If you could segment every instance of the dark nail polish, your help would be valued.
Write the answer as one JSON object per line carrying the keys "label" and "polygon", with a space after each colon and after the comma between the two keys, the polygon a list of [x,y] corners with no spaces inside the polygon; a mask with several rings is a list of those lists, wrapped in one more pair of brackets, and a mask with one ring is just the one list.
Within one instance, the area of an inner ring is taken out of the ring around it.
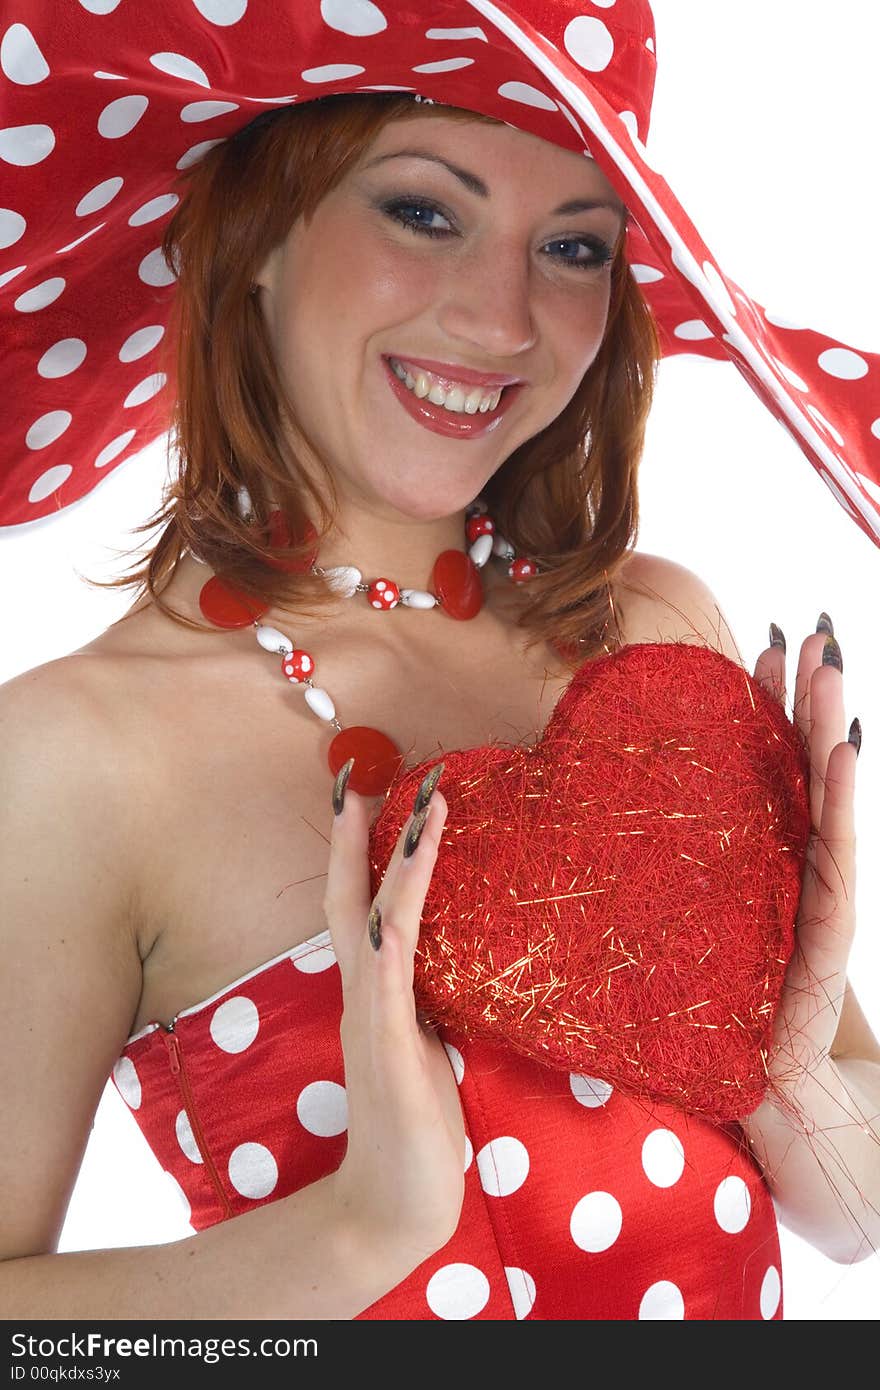
{"label": "dark nail polish", "polygon": [[427,807],[446,764],[441,762],[427,773],[420,786],[414,802],[413,814],[417,814]]}
{"label": "dark nail polish", "polygon": [[374,950],[379,951],[381,944],[381,932],[382,916],[381,909],[378,904],[374,904],[370,910],[368,921],[368,928],[370,943]]}
{"label": "dark nail polish", "polygon": [[842,673],[843,668],[841,651],[836,639],[832,636],[826,636],[823,650],[822,665],[831,665],[835,667]]}
{"label": "dark nail polish", "polygon": [[832,621],[825,611],[821,612],[817,621],[816,632],[824,632],[829,636],[834,637],[834,631]]}
{"label": "dark nail polish", "polygon": [[859,718],[855,717],[851,723],[848,735],[848,741],[856,747],[857,756],[860,751],[862,739],[862,730]]}
{"label": "dark nail polish", "polygon": [[334,783],[332,795],[332,802],[334,814],[338,816],[343,811],[345,793],[350,774],[355,760],[352,756],[340,769]]}
{"label": "dark nail polish", "polygon": [[427,806],[414,816],[406,836],[403,852],[403,858],[409,858],[414,853],[420,840],[429,811],[429,807]]}
{"label": "dark nail polish", "polygon": [[770,647],[780,647],[786,653],[786,640],[784,634],[779,626],[772,622],[769,627],[770,643]]}

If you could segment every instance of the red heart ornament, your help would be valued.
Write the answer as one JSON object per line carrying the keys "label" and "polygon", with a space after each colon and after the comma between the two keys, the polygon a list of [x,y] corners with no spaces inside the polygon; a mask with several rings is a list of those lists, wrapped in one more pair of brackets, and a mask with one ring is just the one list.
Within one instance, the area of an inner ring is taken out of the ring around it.
{"label": "red heart ornament", "polygon": [[[423,916],[415,963],[415,1001],[425,1019],[510,1048],[547,1065],[601,1078],[622,1089],[722,1121],[742,1118],[758,1106],[767,1088],[766,1058],[794,932],[810,826],[808,755],[800,732],[777,701],[746,670],[712,648],[679,642],[630,645],[581,666],[570,680],[537,744],[493,744],[445,753],[441,785],[449,810]],[[370,835],[371,883],[374,896],[424,773],[439,757],[405,771],[390,787]]]}

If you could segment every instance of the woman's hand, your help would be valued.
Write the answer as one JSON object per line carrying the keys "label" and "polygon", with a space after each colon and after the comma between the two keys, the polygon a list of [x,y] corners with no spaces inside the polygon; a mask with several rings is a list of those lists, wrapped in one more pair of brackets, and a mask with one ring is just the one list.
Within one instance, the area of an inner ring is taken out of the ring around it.
{"label": "woman's hand", "polygon": [[324,909],[342,978],[343,1012],[340,1032],[344,1058],[349,1123],[347,1153],[336,1175],[338,1194],[352,1225],[373,1249],[402,1261],[403,1277],[450,1239],[458,1223],[464,1192],[465,1134],[456,1083],[449,1059],[437,1035],[419,1025],[413,993],[413,963],[424,904],[448,807],[440,792],[433,792],[416,850],[404,856],[406,836],[417,817],[408,818],[374,899],[370,893],[368,801],[349,788],[341,814],[334,816]]}
{"label": "woman's hand", "polygon": [[[793,716],[809,754],[809,786],[811,825],[796,924],[796,940],[775,1020],[774,1043],[769,1059],[771,1078],[776,1085],[796,1087],[798,1078],[830,1057],[845,998],[847,965],[855,932],[855,842],[854,785],[860,728],[854,720],[848,740],[845,728],[842,668],[839,648],[833,637],[821,627],[801,644],[796,679]],[[785,647],[778,628],[775,642],[758,657],[755,678],[785,705],[786,691]]]}

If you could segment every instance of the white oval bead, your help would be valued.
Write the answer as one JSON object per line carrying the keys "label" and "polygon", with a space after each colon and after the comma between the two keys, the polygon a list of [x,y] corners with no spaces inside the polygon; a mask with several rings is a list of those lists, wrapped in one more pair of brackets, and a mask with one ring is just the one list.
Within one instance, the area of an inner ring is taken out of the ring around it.
{"label": "white oval bead", "polygon": [[294,645],[291,639],[274,627],[262,624],[257,627],[256,632],[257,641],[263,649],[273,653],[286,655],[294,651]]}
{"label": "white oval bead", "polygon": [[305,700],[314,713],[323,720],[330,722],[335,718],[335,709],[332,699],[326,691],[317,687],[305,686],[304,691]]}
{"label": "white oval bead", "polygon": [[478,536],[469,549],[469,555],[475,566],[479,568],[486,564],[493,550],[493,535],[489,533]]}
{"label": "white oval bead", "polygon": [[494,554],[501,557],[506,560],[512,560],[515,556],[515,552],[512,546],[503,536],[496,534],[493,540],[492,550]]}
{"label": "white oval bead", "polygon": [[429,609],[436,605],[437,601],[436,596],[429,592],[403,588],[400,592],[401,601],[404,605],[419,609]]}
{"label": "white oval bead", "polygon": [[240,518],[246,521],[248,517],[253,515],[253,506],[251,497],[246,487],[242,486],[238,489],[237,496],[237,505]]}
{"label": "white oval bead", "polygon": [[335,566],[327,569],[324,573],[324,577],[329,587],[334,591],[345,597],[351,597],[356,591],[358,585],[363,582],[363,575],[355,566]]}

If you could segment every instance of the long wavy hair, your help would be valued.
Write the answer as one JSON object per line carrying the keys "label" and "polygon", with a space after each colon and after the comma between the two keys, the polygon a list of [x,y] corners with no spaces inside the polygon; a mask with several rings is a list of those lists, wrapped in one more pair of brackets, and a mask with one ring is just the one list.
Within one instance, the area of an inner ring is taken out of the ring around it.
{"label": "long wavy hair", "polygon": [[[177,470],[156,513],[133,533],[164,528],[144,560],[110,581],[87,581],[99,588],[137,588],[137,600],[148,594],[171,619],[187,627],[217,633],[179,613],[161,595],[187,548],[242,593],[287,611],[317,613],[338,600],[320,577],[286,566],[308,554],[306,542],[283,548],[269,522],[272,511],[281,510],[289,537],[303,537],[309,521],[321,540],[333,526],[337,497],[331,471],[311,446],[281,383],[259,302],[250,291],[257,270],[299,217],[310,216],[386,124],[417,115],[499,124],[488,117],[456,108],[414,102],[410,94],[334,96],[263,113],[232,137],[218,143],[176,180],[181,199],[163,235],[162,252],[177,281],[160,363],[168,376],[169,451],[177,454]],[[638,533],[637,475],[661,350],[654,318],[626,263],[622,233],[613,259],[607,329],[597,355],[567,406],[552,423],[509,455],[482,490],[500,532],[520,554],[537,558],[542,572],[510,591],[511,615],[527,631],[526,646],[551,641],[572,666],[602,649],[614,608],[610,585],[629,557]],[[308,477],[296,456],[303,443],[322,469],[325,487]],[[242,516],[238,500],[243,487],[251,500],[251,516]]]}

